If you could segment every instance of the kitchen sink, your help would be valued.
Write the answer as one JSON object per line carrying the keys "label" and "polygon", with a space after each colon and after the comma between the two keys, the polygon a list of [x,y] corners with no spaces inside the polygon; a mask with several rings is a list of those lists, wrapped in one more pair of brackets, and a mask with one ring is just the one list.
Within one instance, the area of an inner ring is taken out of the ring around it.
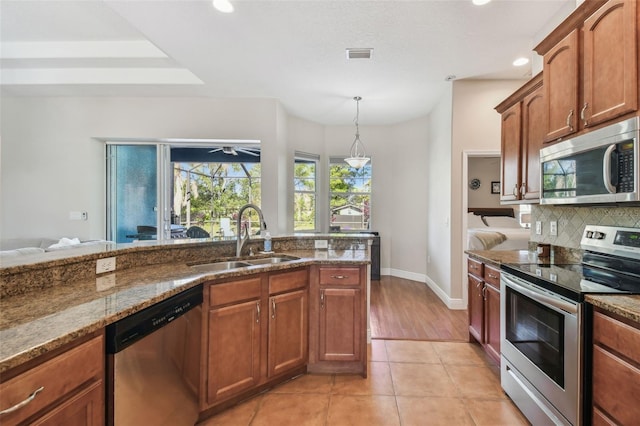
{"label": "kitchen sink", "polygon": [[191,265],[191,268],[201,272],[215,272],[244,267],[253,266],[247,262],[239,261],[223,261],[219,262],[209,263],[205,264]]}
{"label": "kitchen sink", "polygon": [[279,264],[277,263],[287,262],[300,259],[299,257],[284,255],[278,256],[263,258],[253,259],[245,259],[244,262],[254,265]]}
{"label": "kitchen sink", "polygon": [[191,265],[192,268],[200,272],[216,272],[245,267],[261,265],[265,265],[278,264],[283,262],[287,262],[300,259],[299,257],[284,255],[270,257],[251,259],[244,259],[241,261],[225,261],[202,264]]}

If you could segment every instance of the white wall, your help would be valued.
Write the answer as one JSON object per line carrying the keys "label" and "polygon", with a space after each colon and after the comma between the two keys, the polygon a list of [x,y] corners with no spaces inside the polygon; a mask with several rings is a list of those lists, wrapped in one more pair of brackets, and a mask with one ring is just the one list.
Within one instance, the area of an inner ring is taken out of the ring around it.
{"label": "white wall", "polygon": [[451,151],[451,168],[450,172],[452,193],[451,202],[451,249],[450,253],[451,261],[451,291],[449,295],[453,300],[463,301],[461,305],[466,306],[466,283],[465,274],[466,266],[463,239],[463,196],[466,192],[467,182],[462,180],[463,151],[500,151],[501,139],[500,133],[501,129],[500,116],[493,108],[524,84],[525,80],[463,80],[454,82],[452,102],[453,108]]}
{"label": "white wall", "polygon": [[500,202],[500,194],[492,194],[491,181],[500,182],[500,165],[501,161],[500,157],[470,157],[468,160],[468,174],[466,182],[468,183],[471,179],[476,178],[480,180],[481,184],[480,188],[476,190],[468,189],[468,207],[483,208],[494,208],[501,207]]}
{"label": "white wall", "polygon": [[[58,237],[105,238],[105,162],[103,145],[92,138],[97,137],[168,138],[207,138],[260,139],[265,149],[265,161],[269,164],[278,164],[278,159],[282,154],[282,142],[277,135],[278,102],[271,99],[226,99],[222,100],[199,98],[100,98],[4,97],[1,113],[2,158],[1,171],[2,238],[25,237]],[[281,204],[278,188],[279,170],[265,167],[263,171],[263,206],[266,220],[270,228],[282,226],[278,217]],[[70,221],[69,211],[87,211],[89,220],[85,221]],[[274,232],[285,232],[284,228]]]}
{"label": "white wall", "polygon": [[425,190],[427,201],[427,210],[426,214],[427,226],[427,283],[450,308],[454,303],[451,299],[451,257],[450,253],[451,241],[450,215],[452,193],[451,192],[451,160],[452,114],[453,110],[452,99],[452,86],[449,86],[447,91],[429,116],[429,142],[427,150],[427,183]]}

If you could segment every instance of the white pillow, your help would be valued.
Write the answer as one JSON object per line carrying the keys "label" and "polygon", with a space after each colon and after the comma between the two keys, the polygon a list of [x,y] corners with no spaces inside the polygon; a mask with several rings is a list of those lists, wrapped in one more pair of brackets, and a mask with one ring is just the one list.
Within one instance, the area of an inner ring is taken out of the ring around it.
{"label": "white pillow", "polygon": [[503,216],[484,216],[483,218],[489,227],[500,228],[522,228],[517,219],[511,217]]}
{"label": "white pillow", "polygon": [[467,220],[467,226],[469,229],[476,228],[486,228],[487,226],[483,221],[481,217],[472,213],[468,213]]}

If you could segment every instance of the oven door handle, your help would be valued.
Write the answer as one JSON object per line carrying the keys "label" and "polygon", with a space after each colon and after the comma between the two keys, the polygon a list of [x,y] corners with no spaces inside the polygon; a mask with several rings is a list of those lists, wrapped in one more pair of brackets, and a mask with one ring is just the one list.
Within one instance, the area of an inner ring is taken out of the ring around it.
{"label": "oven door handle", "polygon": [[578,310],[577,304],[571,303],[555,297],[547,295],[524,283],[519,283],[515,281],[510,277],[503,273],[501,277],[505,284],[507,286],[542,304],[573,314],[577,314]]}

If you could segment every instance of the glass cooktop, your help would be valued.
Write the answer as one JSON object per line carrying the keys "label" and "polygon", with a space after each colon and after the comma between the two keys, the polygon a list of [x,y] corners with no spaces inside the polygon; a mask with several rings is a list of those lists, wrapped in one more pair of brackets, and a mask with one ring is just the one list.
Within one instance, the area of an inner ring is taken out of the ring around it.
{"label": "glass cooktop", "polygon": [[608,294],[633,293],[640,294],[640,284],[637,280],[627,283],[622,276],[610,272],[597,270],[593,268],[579,264],[537,264],[503,264],[502,269],[506,272],[510,273],[547,290],[555,292],[573,300],[582,301],[585,294],[592,293]]}

